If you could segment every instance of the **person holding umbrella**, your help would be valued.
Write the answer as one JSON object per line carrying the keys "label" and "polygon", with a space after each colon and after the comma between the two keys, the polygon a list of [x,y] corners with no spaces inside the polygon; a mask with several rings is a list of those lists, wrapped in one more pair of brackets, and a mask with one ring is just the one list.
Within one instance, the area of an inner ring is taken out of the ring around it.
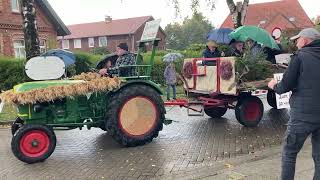
{"label": "person holding umbrella", "polygon": [[232,32],[229,36],[234,39],[238,41],[246,42],[246,44],[249,49],[252,56],[257,56],[259,53],[264,52],[261,46],[266,47],[268,47],[272,49],[280,49],[276,42],[275,41],[269,33],[265,30],[255,26],[242,26]]}
{"label": "person holding umbrella", "polygon": [[218,45],[215,41],[209,40],[207,43],[206,48],[203,52],[203,54],[202,52],[204,58],[215,58],[225,56],[224,52],[220,52],[218,49]]}
{"label": "person holding umbrella", "polygon": [[250,50],[250,54],[253,56],[257,56],[259,53],[263,52],[261,45],[260,45],[255,41],[249,38],[248,38],[246,42],[246,44],[249,50]]}
{"label": "person holding umbrella", "polygon": [[240,41],[237,41],[233,39],[230,43],[231,51],[229,55],[229,56],[242,57],[244,52],[244,43]]}
{"label": "person holding umbrella", "polygon": [[[216,58],[225,56],[225,53],[222,51],[221,53],[218,49],[218,45],[215,41],[209,40],[207,43],[206,49],[203,52],[203,58]],[[215,65],[216,62],[214,61],[203,61],[202,63],[204,66]]]}
{"label": "person holding umbrella", "polygon": [[166,78],[166,87],[167,85],[166,92],[167,100],[170,101],[170,88],[174,89],[173,90],[173,100],[176,100],[176,73],[175,66],[173,62],[169,62],[165,69],[164,74],[165,80]]}
{"label": "person holding umbrella", "polygon": [[167,88],[166,89],[167,100],[170,101],[170,88],[174,89],[173,90],[173,100],[176,100],[176,88],[177,74],[175,69],[175,65],[174,62],[178,59],[183,58],[183,55],[179,53],[169,53],[163,57],[163,61],[168,64],[167,65],[164,72],[164,77],[166,80],[166,84]]}

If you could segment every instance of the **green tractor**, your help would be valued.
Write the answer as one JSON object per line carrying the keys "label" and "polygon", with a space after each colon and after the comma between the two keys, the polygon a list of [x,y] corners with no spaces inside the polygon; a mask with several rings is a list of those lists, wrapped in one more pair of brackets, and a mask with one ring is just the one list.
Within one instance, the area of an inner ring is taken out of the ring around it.
{"label": "green tractor", "polygon": [[[129,147],[143,145],[150,142],[157,137],[165,122],[165,113],[164,103],[161,97],[162,92],[158,85],[151,81],[151,73],[153,65],[156,48],[160,40],[156,38],[139,42],[139,49],[136,58],[137,65],[131,66],[137,69],[137,75],[132,77],[119,77],[121,84],[112,90],[93,92],[86,95],[82,95],[71,97],[66,97],[53,100],[52,101],[17,104],[18,113],[16,121],[12,124],[12,132],[13,136],[11,144],[13,154],[20,160],[27,163],[35,163],[44,161],[52,154],[56,146],[56,138],[54,129],[59,128],[64,128],[71,129],[87,127],[88,129],[95,128],[99,128],[105,131],[109,134],[119,143]],[[49,80],[45,81],[36,81],[20,84],[14,87],[12,92],[17,94],[56,86],[65,86],[84,83],[80,80]],[[142,65],[141,54],[147,43],[152,45],[152,55],[147,65]]]}

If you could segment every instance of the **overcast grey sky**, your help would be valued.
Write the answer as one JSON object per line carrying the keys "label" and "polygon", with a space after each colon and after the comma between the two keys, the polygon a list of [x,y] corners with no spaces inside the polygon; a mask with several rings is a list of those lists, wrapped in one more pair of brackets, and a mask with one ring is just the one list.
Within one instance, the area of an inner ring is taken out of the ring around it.
{"label": "overcast grey sky", "polygon": [[[192,14],[190,7],[190,0],[180,0],[181,4],[181,13],[180,17],[175,18],[175,10],[169,2],[171,0],[48,0],[63,21],[68,25],[90,22],[103,21],[106,14],[109,15],[114,19],[119,19],[132,17],[152,15],[156,19],[161,18],[162,22],[162,27],[164,28],[166,24],[174,22],[181,22],[181,19]],[[220,26],[229,13],[229,11],[225,0],[216,0],[216,9],[211,11],[205,4],[201,4],[200,10],[212,23],[216,27]],[[307,13],[310,18],[320,15],[320,0],[298,0]],[[256,3],[273,1],[275,0],[250,0],[250,3]]]}

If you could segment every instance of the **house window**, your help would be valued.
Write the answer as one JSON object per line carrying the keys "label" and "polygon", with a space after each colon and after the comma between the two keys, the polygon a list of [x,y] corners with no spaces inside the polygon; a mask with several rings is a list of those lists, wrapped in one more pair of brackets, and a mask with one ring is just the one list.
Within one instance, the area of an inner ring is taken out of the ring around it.
{"label": "house window", "polygon": [[99,47],[106,47],[107,45],[107,37],[99,37]]}
{"label": "house window", "polygon": [[40,40],[40,45],[39,43],[40,51],[41,54],[46,52],[47,50],[46,44],[46,40]]}
{"label": "house window", "polygon": [[65,49],[69,49],[69,40],[63,40],[62,43],[62,48]]}
{"label": "house window", "polygon": [[19,14],[20,10],[19,0],[11,0],[11,4],[12,12],[18,12]]}
{"label": "house window", "polygon": [[88,43],[89,47],[94,47],[94,38],[88,38]]}
{"label": "house window", "polygon": [[74,48],[78,48],[77,49],[81,48],[81,39],[74,39]]}
{"label": "house window", "polygon": [[17,58],[24,58],[26,57],[25,46],[24,40],[14,40],[13,43],[14,51],[16,59]]}

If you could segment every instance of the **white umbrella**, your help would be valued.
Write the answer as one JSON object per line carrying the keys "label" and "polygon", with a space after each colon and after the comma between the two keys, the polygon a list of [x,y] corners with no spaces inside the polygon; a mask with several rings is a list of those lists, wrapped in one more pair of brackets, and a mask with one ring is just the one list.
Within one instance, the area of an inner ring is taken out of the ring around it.
{"label": "white umbrella", "polygon": [[177,60],[178,59],[184,58],[183,57],[183,55],[179,53],[170,53],[166,54],[163,58],[163,61],[166,62],[173,62]]}

